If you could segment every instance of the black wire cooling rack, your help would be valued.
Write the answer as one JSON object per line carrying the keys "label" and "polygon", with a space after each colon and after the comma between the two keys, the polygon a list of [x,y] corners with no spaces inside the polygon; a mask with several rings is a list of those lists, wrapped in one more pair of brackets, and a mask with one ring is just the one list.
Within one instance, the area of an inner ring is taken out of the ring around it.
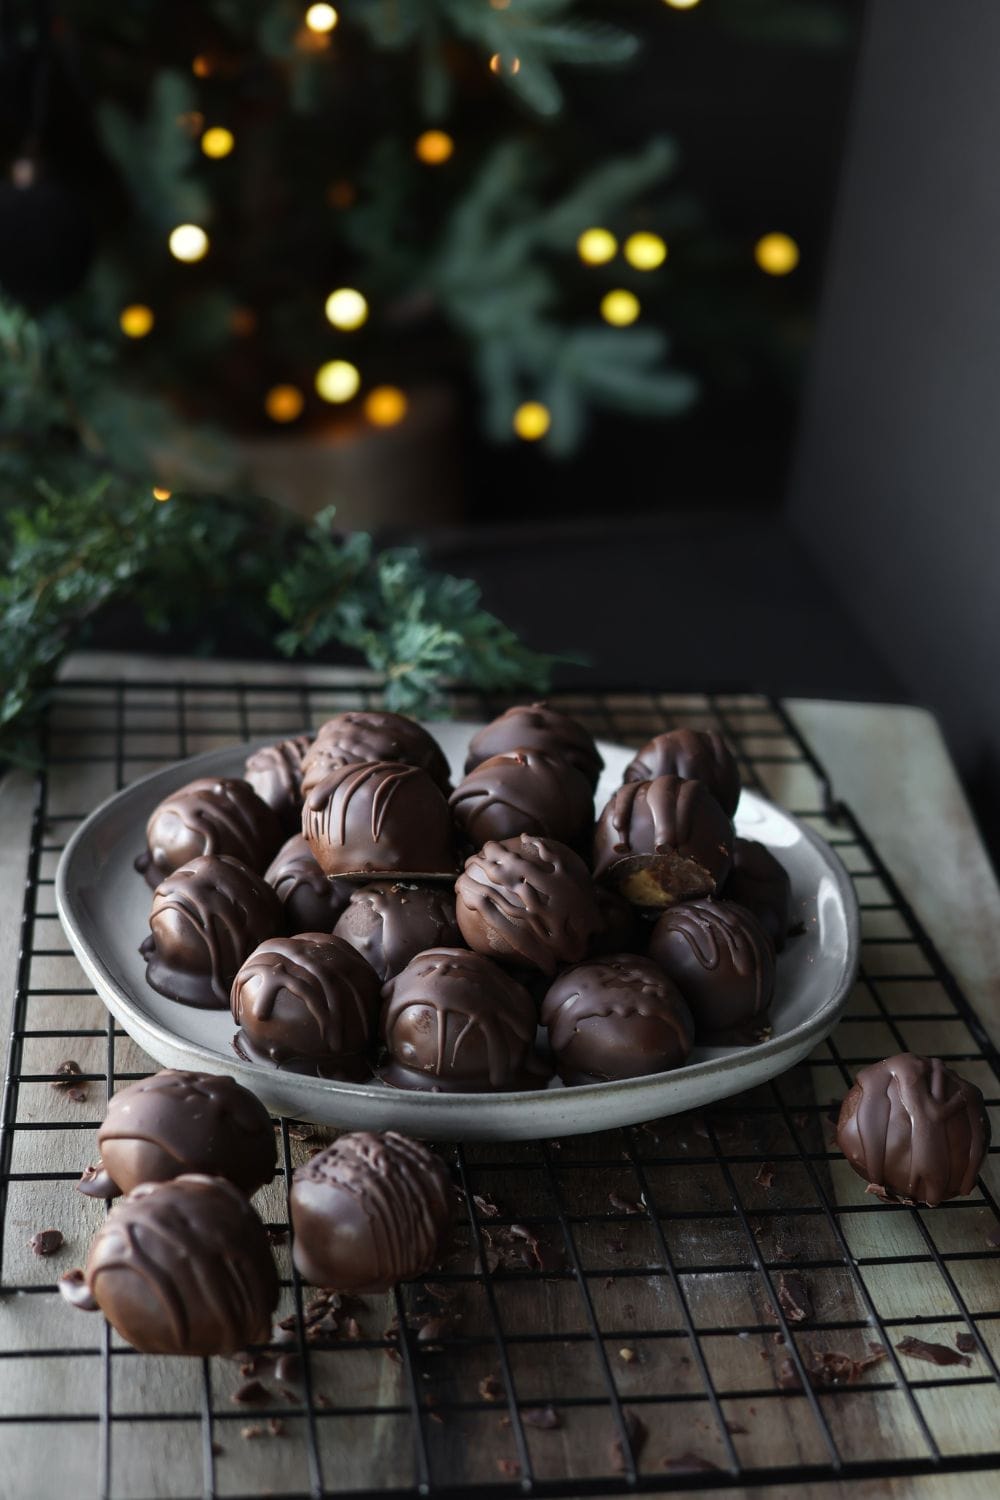
{"label": "black wire cooling rack", "polygon": [[[998,1054],[877,853],[780,703],[759,696],[558,695],[553,699],[603,737],[635,744],[676,723],[720,728],[739,755],[746,782],[778,797],[834,845],[854,878],[863,916],[863,965],[845,1019],[807,1061],[771,1084],[702,1112],[608,1133],[512,1146],[445,1146],[465,1202],[455,1250],[434,1279],[335,1307],[298,1282],[288,1251],[284,1182],[327,1133],[278,1121],[280,1176],[257,1200],[275,1242],[287,1343],[234,1360],[178,1361],[136,1354],[103,1324],[63,1305],[54,1278],[82,1259],[103,1208],[75,1193],[108,1093],[154,1066],[109,1019],[68,951],[52,906],[55,863],[73,828],[99,799],[159,764],[228,742],[298,730],[342,708],[376,701],[371,688],[82,681],[61,687],[49,713],[47,765],[37,779],[1,1121],[0,1474],[0,1492],[22,1495],[168,1496],[579,1495],[709,1489],[1000,1468],[1000,1226],[992,1155],[974,1196],[932,1211],[876,1203],[834,1149],[831,1114],[858,1066],[900,1049],[942,1055],[1000,1104]],[[26,1242],[44,1227],[60,1227],[67,1244],[54,1258],[38,1258]],[[459,717],[489,717],[503,705],[459,693]],[[951,1351],[956,1363],[927,1363],[907,1337]]]}

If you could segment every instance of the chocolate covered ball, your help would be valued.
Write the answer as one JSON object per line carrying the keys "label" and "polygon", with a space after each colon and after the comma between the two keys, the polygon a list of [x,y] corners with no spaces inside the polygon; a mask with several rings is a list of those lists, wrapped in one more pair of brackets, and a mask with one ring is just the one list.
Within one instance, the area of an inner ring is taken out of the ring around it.
{"label": "chocolate covered ball", "polygon": [[147,961],[146,979],[153,989],[167,997],[196,1007],[228,1009],[231,984],[240,965],[259,943],[284,929],[284,912],[272,887],[245,865],[230,857],[203,856],[195,859],[163,880],[154,893],[149,922],[151,931],[140,950]]}
{"label": "chocolate covered ball", "polygon": [[730,872],[734,835],[731,821],[702,782],[666,774],[651,781],[626,783],[613,794],[600,816],[594,836],[594,879],[608,883],[636,906],[654,909],[715,893]]}
{"label": "chocolate covered ball", "polygon": [[699,1038],[720,1041],[760,1020],[769,1007],[773,993],[775,971],[773,945],[762,927],[749,911],[731,902],[699,900],[676,905],[664,912],[653,927],[648,946],[649,957],[673,980],[690,1006]]}
{"label": "chocolate covered ball", "polygon": [[451,791],[449,766],[440,746],[422,726],[406,716],[384,711],[367,710],[343,712],[326,721],[317,732],[314,743],[303,762],[303,792],[307,792],[333,771],[346,765],[388,761],[412,765],[426,771],[446,797]]}
{"label": "chocolate covered ball", "polygon": [[468,860],[455,886],[457,919],[461,934],[471,948],[510,966],[538,970],[551,977],[560,964],[575,963],[585,955],[587,946],[599,923],[592,879],[584,861],[567,846],[551,839],[524,834],[501,842],[491,841]]}
{"label": "chocolate covered ball", "polygon": [[101,1311],[126,1342],[143,1353],[203,1356],[228,1355],[271,1339],[271,1315],[277,1304],[279,1286],[265,1228],[243,1194],[227,1179],[195,1174],[140,1185],[114,1208],[91,1244],[85,1271],[61,1279],[60,1290],[76,1307]]}
{"label": "chocolate covered ball", "polygon": [[320,868],[302,833],[291,836],[281,848],[263,877],[271,885],[283,906],[285,914],[285,928],[291,933],[331,931],[357,887],[354,882],[328,878]]}
{"label": "chocolate covered ball", "polygon": [[375,973],[355,949],[338,937],[321,932],[265,940],[245,961],[233,981],[230,1010],[240,1029],[233,1043],[236,1053],[248,1060],[292,1071],[340,1080],[359,1081],[369,1078],[380,1000],[380,983]]}
{"label": "chocolate covered ball", "polygon": [[469,743],[465,769],[466,775],[487,759],[517,749],[539,750],[568,762],[581,772],[593,792],[603,768],[603,761],[589,732],[577,721],[543,703],[511,707],[477,732]]}
{"label": "chocolate covered ball", "polygon": [[480,848],[489,840],[504,841],[524,833],[555,839],[576,848],[586,844],[593,821],[593,803],[589,783],[580,771],[568,763],[545,752],[529,749],[515,749],[484,760],[463,779],[450,798],[450,806],[458,826],[472,848]]}
{"label": "chocolate covered ball", "polygon": [[736,837],[733,852],[733,864],[722,891],[723,896],[751,911],[765,929],[778,952],[784,947],[790,924],[791,908],[791,886],[787,871],[771,852],[759,842]]}
{"label": "chocolate covered ball", "polygon": [[395,762],[378,762],[367,764],[349,764],[334,771],[307,793],[303,810],[303,833],[318,864],[326,875],[376,878],[380,876],[453,876],[457,871],[454,835],[446,799],[425,770]]}
{"label": "chocolate covered ball", "polygon": [[537,1005],[527,990],[497,965],[478,953],[442,948],[421,954],[383,988],[382,1031],[390,1059],[379,1072],[384,1081],[399,1087],[455,1092],[482,1092],[544,1087],[549,1075],[535,1051]]}
{"label": "chocolate covered ball", "polygon": [[740,797],[741,779],[738,764],[722,737],[716,732],[681,728],[656,736],[640,749],[627,767],[623,779],[626,783],[648,781],[664,775],[701,780],[730,817],[734,815]]}
{"label": "chocolate covered ball", "polygon": [[227,1178],[249,1196],[274,1177],[276,1154],[274,1131],[268,1111],[256,1096],[227,1076],[170,1069],[133,1083],[113,1094],[97,1136],[102,1168],[95,1174],[89,1168],[79,1186],[88,1196],[107,1197],[130,1192],[143,1182],[164,1181],[191,1172]]}
{"label": "chocolate covered ball", "polygon": [[336,936],[351,944],[371,966],[383,984],[403,969],[419,953],[432,948],[462,946],[462,937],[456,921],[455,898],[452,891],[441,885],[418,885],[411,882],[378,881],[361,887],[356,887],[334,930]]}
{"label": "chocolate covered ball", "polygon": [[383,1293],[399,1281],[427,1274],[441,1257],[452,1225],[454,1194],[447,1169],[439,1157],[422,1144],[392,1131],[381,1135],[362,1132],[341,1136],[336,1142],[295,1171],[289,1197],[294,1238],[293,1257],[301,1276],[315,1285],[351,1293]]}
{"label": "chocolate covered ball", "polygon": [[594,884],[593,888],[599,923],[588,944],[587,956],[592,957],[620,953],[642,954],[645,950],[652,924],[640,917],[636,908],[619,893],[602,885]]}
{"label": "chocolate covered ball", "polygon": [[841,1108],[837,1128],[837,1143],[854,1170],[869,1183],[869,1190],[884,1198],[935,1206],[948,1199],[972,1193],[990,1142],[990,1124],[981,1091],[938,1060],[903,1052],[861,1069]]}
{"label": "chocolate covered ball", "polygon": [[173,792],[155,808],[146,825],[147,850],[136,862],[136,867],[154,889],[165,876],[202,855],[234,858],[260,874],[282,841],[281,827],[275,814],[245,780],[234,778],[199,778]]}
{"label": "chocolate covered ball", "polygon": [[568,1084],[583,1084],[644,1076],[675,1068],[685,1062],[693,1045],[694,1025],[689,1007],[672,981],[652,961],[632,954],[616,954],[584,961],[564,971],[549,989],[542,1003],[541,1020],[547,1029],[559,1076]]}
{"label": "chocolate covered ball", "polygon": [[310,735],[303,735],[260,748],[249,756],[245,764],[245,779],[257,794],[274,812],[285,834],[290,835],[299,830],[301,825],[302,789],[302,769],[303,759],[312,742]]}

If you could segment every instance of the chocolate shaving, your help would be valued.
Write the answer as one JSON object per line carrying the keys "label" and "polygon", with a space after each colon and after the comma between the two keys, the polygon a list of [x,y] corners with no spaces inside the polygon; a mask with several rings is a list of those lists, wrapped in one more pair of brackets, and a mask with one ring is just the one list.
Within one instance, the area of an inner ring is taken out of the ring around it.
{"label": "chocolate shaving", "polygon": [[726,1429],[730,1435],[742,1435],[748,1433],[748,1429],[739,1422],[733,1421],[727,1419],[725,1423]]}
{"label": "chocolate shaving", "polygon": [[[622,1407],[622,1421],[634,1458],[638,1460],[648,1434],[646,1426],[634,1411]],[[616,1472],[625,1472],[627,1465],[625,1449],[620,1436],[616,1436],[610,1446],[610,1456],[612,1465]]]}
{"label": "chocolate shaving", "polygon": [[274,1417],[268,1419],[267,1426],[269,1434],[276,1437],[285,1435],[285,1425],[282,1419]]}
{"label": "chocolate shaving", "polygon": [[789,1322],[802,1322],[812,1317],[814,1309],[808,1288],[803,1278],[797,1271],[778,1273],[778,1299],[780,1306]]}
{"label": "chocolate shaving", "polygon": [[273,1399],[271,1391],[260,1381],[255,1379],[247,1381],[234,1392],[231,1399],[236,1404],[269,1404]]}
{"label": "chocolate shaving", "polygon": [[641,1200],[627,1198],[615,1191],[611,1191],[608,1195],[608,1199],[614,1209],[621,1213],[629,1215],[639,1214],[644,1210]]}
{"label": "chocolate shaving", "polygon": [[774,1180],[775,1171],[773,1163],[767,1162],[762,1162],[754,1175],[753,1181],[766,1190],[772,1187]]}
{"label": "chocolate shaving", "polygon": [[[689,1451],[688,1451],[676,1458],[663,1458],[662,1463],[662,1468],[669,1471],[681,1473],[688,1472],[718,1471],[720,1466]],[[742,1427],[739,1431],[746,1431]]]}
{"label": "chocolate shaving", "polygon": [[[855,1384],[867,1370],[887,1358],[887,1352],[881,1344],[869,1343],[870,1354],[864,1359],[856,1360],[849,1355],[834,1351],[826,1351],[812,1357],[809,1363],[804,1362],[810,1385],[814,1388]],[[776,1382],[783,1390],[802,1390],[798,1369],[790,1358],[785,1358],[776,1371]]]}
{"label": "chocolate shaving", "polygon": [[495,1374],[488,1374],[478,1382],[478,1391],[481,1398],[488,1401],[496,1401],[502,1398],[504,1394],[503,1386]]}
{"label": "chocolate shaving", "polygon": [[45,1257],[52,1255],[62,1248],[64,1241],[63,1234],[57,1229],[47,1229],[37,1232],[28,1242],[32,1251],[36,1256]]}
{"label": "chocolate shaving", "polygon": [[969,1366],[972,1362],[967,1356],[941,1343],[927,1342],[909,1335],[895,1346],[898,1352],[937,1366],[962,1365]]}
{"label": "chocolate shaving", "polygon": [[276,1363],[274,1373],[276,1380],[284,1384],[294,1385],[300,1383],[302,1378],[302,1362],[298,1353],[287,1353],[280,1356]]}
{"label": "chocolate shaving", "polygon": [[560,1414],[550,1405],[542,1407],[525,1408],[520,1411],[521,1422],[525,1426],[542,1430],[554,1430],[562,1427],[562,1420]]}
{"label": "chocolate shaving", "polygon": [[485,1195],[473,1194],[473,1202],[479,1214],[483,1217],[494,1218],[500,1216],[500,1210],[496,1203],[489,1197]]}
{"label": "chocolate shaving", "polygon": [[959,1351],[966,1354],[975,1353],[978,1348],[977,1340],[973,1334],[964,1332],[958,1332],[955,1341]]}

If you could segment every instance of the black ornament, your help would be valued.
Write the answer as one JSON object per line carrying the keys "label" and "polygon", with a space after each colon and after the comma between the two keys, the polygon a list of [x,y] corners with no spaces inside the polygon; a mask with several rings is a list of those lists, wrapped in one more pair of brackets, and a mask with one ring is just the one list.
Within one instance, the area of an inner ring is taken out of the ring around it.
{"label": "black ornament", "polygon": [[0,290],[35,312],[69,296],[80,286],[90,263],[93,245],[92,225],[82,203],[72,191],[58,181],[31,176],[20,185],[15,171],[15,180],[0,184]]}

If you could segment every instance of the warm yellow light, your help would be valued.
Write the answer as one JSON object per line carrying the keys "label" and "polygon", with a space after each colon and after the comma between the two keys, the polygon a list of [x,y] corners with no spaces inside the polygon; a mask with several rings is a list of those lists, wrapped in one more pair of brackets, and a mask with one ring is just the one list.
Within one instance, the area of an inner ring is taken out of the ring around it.
{"label": "warm yellow light", "polygon": [[577,249],[580,259],[587,265],[599,265],[610,261],[617,252],[617,239],[608,229],[594,227],[586,230],[577,238]]}
{"label": "warm yellow light", "polygon": [[332,292],[326,300],[325,311],[328,321],[337,328],[348,331],[357,329],[366,322],[369,312],[367,301],[359,291],[349,288],[341,288]]}
{"label": "warm yellow light", "polygon": [[522,403],[516,410],[513,419],[513,428],[516,435],[526,441],[536,441],[545,436],[551,425],[551,416],[547,407],[536,401]]}
{"label": "warm yellow light", "polygon": [[[489,67],[494,74],[499,74],[503,71],[504,65],[502,54],[496,53],[491,56],[489,63]],[[509,74],[515,75],[520,71],[521,63],[519,58],[515,56],[511,60],[508,67]]]}
{"label": "warm yellow light", "polygon": [[623,255],[630,265],[639,270],[652,270],[658,268],[667,258],[668,248],[664,240],[658,235],[648,232],[637,232],[627,238],[623,246]]}
{"label": "warm yellow light", "polygon": [[641,310],[639,300],[631,291],[624,289],[615,289],[605,294],[600,305],[601,314],[605,321],[614,326],[623,327],[630,325],[638,318]]}
{"label": "warm yellow light", "polygon": [[354,365],[345,360],[332,360],[321,366],[315,377],[315,388],[322,399],[335,404],[348,403],[356,394],[360,385],[360,373]]}
{"label": "warm yellow light", "polygon": [[213,159],[220,159],[230,155],[235,145],[235,137],[231,131],[224,127],[211,127],[204,132],[201,139],[201,149],[206,156]]}
{"label": "warm yellow light", "polygon": [[338,25],[339,15],[332,5],[323,3],[310,5],[305,14],[305,23],[310,30],[317,33],[329,33]]}
{"label": "warm yellow light", "polygon": [[305,397],[297,387],[287,384],[280,384],[271,388],[266,394],[264,404],[267,415],[275,422],[286,423],[296,420],[303,410]]}
{"label": "warm yellow light", "polygon": [[777,276],[783,276],[793,271],[800,261],[800,250],[794,239],[782,232],[771,232],[758,239],[754,249],[754,257],[759,268],[767,274]]}
{"label": "warm yellow light", "polygon": [[194,263],[203,258],[209,249],[209,239],[203,228],[193,224],[184,224],[176,226],[171,232],[168,241],[171,254],[179,260],[186,263]]}
{"label": "warm yellow light", "polygon": [[169,488],[158,486],[154,486],[152,490],[152,494],[155,500],[159,502],[165,502],[171,498],[172,492]]}
{"label": "warm yellow light", "polygon": [[694,8],[701,0],[664,0],[664,3],[671,8],[682,10],[689,10]]}
{"label": "warm yellow light", "polygon": [[142,304],[133,304],[123,308],[118,319],[121,330],[127,337],[136,339],[144,337],[152,330],[155,320],[154,314],[151,308]]}
{"label": "warm yellow light", "polygon": [[396,425],[405,418],[408,408],[408,401],[404,392],[397,387],[386,385],[373,388],[364,401],[364,412],[369,422],[378,427],[390,427]]}
{"label": "warm yellow light", "polygon": [[421,134],[415,143],[415,153],[424,164],[437,165],[445,163],[454,153],[454,142],[451,136],[442,130],[432,129]]}
{"label": "warm yellow light", "polygon": [[199,54],[192,61],[192,71],[197,77],[202,78],[208,77],[211,74],[213,65],[209,56],[205,54]]}

